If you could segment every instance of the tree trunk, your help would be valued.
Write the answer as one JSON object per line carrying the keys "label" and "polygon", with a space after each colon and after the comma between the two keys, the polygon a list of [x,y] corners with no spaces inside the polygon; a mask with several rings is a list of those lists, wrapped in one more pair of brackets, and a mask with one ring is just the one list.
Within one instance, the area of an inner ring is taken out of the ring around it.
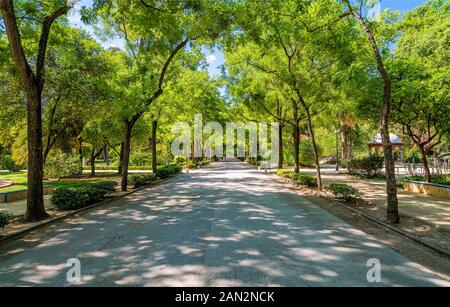
{"label": "tree trunk", "polygon": [[373,55],[376,62],[378,72],[380,73],[384,83],[383,106],[381,111],[380,128],[384,153],[386,176],[387,206],[387,218],[390,223],[397,223],[400,221],[398,209],[397,186],[395,175],[395,166],[392,154],[392,144],[390,140],[389,129],[390,104],[391,94],[391,82],[385,67],[378,47],[375,38],[363,19],[357,11],[353,10],[349,0],[346,0],[347,5],[350,9],[351,13],[360,25],[366,34],[372,49]]}
{"label": "tree trunk", "polygon": [[299,154],[300,148],[299,150],[300,144],[300,131],[299,122],[298,107],[297,103],[294,101],[292,102],[293,112],[293,133],[294,153],[294,172],[299,174],[300,170],[300,165]]}
{"label": "tree trunk", "polygon": [[350,140],[349,153],[349,158],[352,159],[353,159],[354,155],[353,154],[354,151],[353,146],[353,127],[350,127],[349,136]]}
{"label": "tree trunk", "polygon": [[36,74],[33,73],[25,54],[14,8],[14,2],[11,0],[0,0],[0,8],[3,18],[3,22],[7,35],[12,56],[19,72],[21,82],[27,94],[27,121],[28,143],[28,179],[27,208],[23,219],[27,222],[31,222],[41,220],[48,216],[45,211],[43,196],[43,154],[42,131],[42,119],[41,114],[42,110],[41,101],[45,78],[44,74],[45,70],[45,63],[48,40],[51,28],[54,21],[61,16],[65,14],[70,10],[70,6],[64,5],[43,19],[42,27],[39,42],[38,53],[36,59]]}
{"label": "tree trunk", "polygon": [[278,149],[279,153],[278,160],[278,169],[283,169],[284,160],[283,151],[283,130],[284,126],[280,124],[279,129],[279,134],[278,136],[279,140]]}
{"label": "tree trunk", "polygon": [[81,137],[77,140],[79,141],[79,145],[78,152],[80,162],[81,170],[83,167],[83,150],[82,145],[83,147],[83,141]]}
{"label": "tree trunk", "polygon": [[313,149],[316,171],[317,182],[319,191],[322,191],[323,189],[322,181],[321,176],[321,172],[319,158],[316,141],[315,142],[315,137],[312,123],[310,114],[309,109],[303,101],[302,103],[306,113],[307,124],[313,148]]}
{"label": "tree trunk", "polygon": [[155,175],[157,172],[157,135],[158,121],[156,120],[155,119],[152,123],[152,145],[151,143],[152,151],[152,170]]}
{"label": "tree trunk", "polygon": [[423,166],[424,172],[425,182],[430,183],[431,183],[431,175],[425,149],[423,145],[418,145],[419,149],[421,153],[421,159]]}
{"label": "tree trunk", "polygon": [[122,169],[121,191],[125,192],[126,190],[127,192],[128,182],[128,170],[130,157],[131,147],[131,139],[133,126],[132,122],[128,121],[126,121],[125,136],[124,143],[124,147]]}
{"label": "tree trunk", "polygon": [[95,147],[92,147],[90,156],[90,160],[91,174],[90,176],[93,177],[95,177],[96,173],[95,175],[95,162],[96,158],[95,153]]}
{"label": "tree trunk", "polygon": [[119,157],[119,159],[118,174],[120,175],[122,174],[122,170],[124,154],[124,142],[122,142],[121,145]]}
{"label": "tree trunk", "polygon": [[103,149],[103,154],[104,160],[107,166],[111,165],[110,164],[109,157],[108,147],[106,144]]}
{"label": "tree trunk", "polygon": [[28,93],[27,113],[28,150],[28,162],[27,207],[24,219],[27,223],[44,219],[48,216],[45,210],[43,198],[43,154],[42,131],[41,102],[41,96],[37,88],[34,93],[35,94]]}
{"label": "tree trunk", "polygon": [[348,128],[344,123],[343,125],[342,123],[341,128],[342,134],[341,132],[342,138],[342,155],[343,159],[348,159],[349,155],[348,142]]}

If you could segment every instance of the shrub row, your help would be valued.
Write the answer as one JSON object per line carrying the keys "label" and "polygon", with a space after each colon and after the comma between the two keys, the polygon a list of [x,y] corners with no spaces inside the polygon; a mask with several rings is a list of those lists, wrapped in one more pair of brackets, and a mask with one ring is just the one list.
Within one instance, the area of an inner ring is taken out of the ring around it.
{"label": "shrub row", "polygon": [[200,161],[189,161],[185,163],[186,167],[189,169],[194,169],[204,167],[209,165],[210,163],[210,162],[206,160],[202,160]]}
{"label": "shrub row", "polygon": [[130,184],[137,188],[140,187],[148,185],[157,179],[155,174],[135,174],[137,175],[132,175],[130,178]]}
{"label": "shrub row", "polygon": [[335,197],[340,198],[346,200],[351,200],[360,196],[359,190],[349,185],[340,183],[331,183],[329,187],[330,191],[332,192]]}
{"label": "shrub row", "polygon": [[[118,168],[117,166],[113,166],[109,165],[111,166],[96,166],[95,169],[98,170],[106,171],[117,172]],[[129,166],[128,169],[131,170],[152,170],[152,166]],[[83,170],[91,170],[90,166],[83,166]]]}
{"label": "shrub row", "polygon": [[0,228],[3,229],[4,229],[5,226],[8,225],[9,221],[9,218],[12,217],[12,214],[9,212],[5,210],[1,210],[0,213]]}
{"label": "shrub row", "polygon": [[172,164],[170,165],[162,166],[158,167],[157,171],[157,175],[160,179],[164,179],[176,174],[180,173],[182,170],[181,166],[180,166],[176,164]]}
{"label": "shrub row", "polygon": [[350,175],[355,176],[366,178],[372,178],[376,176],[380,171],[382,169],[383,165],[384,158],[380,156],[372,155],[371,156],[362,158],[361,159],[345,160],[342,162],[342,166],[345,167]]}
{"label": "shrub row", "polygon": [[317,187],[317,182],[316,177],[310,174],[300,173],[296,173],[293,171],[284,169],[280,169],[275,173],[279,176],[291,179],[295,184],[310,187]]}
{"label": "shrub row", "polygon": [[82,208],[96,203],[104,199],[105,195],[108,193],[115,191],[115,187],[117,183],[113,181],[106,181],[102,182],[96,183],[89,186],[76,188],[59,188],[54,191],[52,195],[51,202],[53,206],[60,210],[74,210]]}

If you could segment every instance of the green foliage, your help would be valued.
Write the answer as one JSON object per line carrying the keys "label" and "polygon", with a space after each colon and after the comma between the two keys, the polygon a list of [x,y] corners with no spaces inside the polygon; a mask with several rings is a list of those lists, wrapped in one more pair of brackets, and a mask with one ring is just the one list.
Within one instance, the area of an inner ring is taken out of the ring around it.
{"label": "green foliage", "polygon": [[289,177],[292,179],[295,184],[310,187],[317,187],[317,181],[316,177],[310,174],[300,173],[295,173]]}
{"label": "green foliage", "polygon": [[[103,166],[96,166],[96,170],[101,170],[106,171],[117,172],[118,167],[113,165],[107,166],[101,165]],[[129,166],[128,170],[142,171],[146,170],[144,171],[152,170],[152,167],[150,166]],[[83,170],[91,170],[90,166],[83,166]]]}
{"label": "green foliage", "polygon": [[61,178],[82,174],[82,166],[79,157],[67,155],[62,153],[58,151],[52,155],[48,157],[48,158],[44,167],[44,172],[47,177],[56,178]]}
{"label": "green foliage", "polygon": [[262,158],[260,157],[256,158],[250,158],[246,161],[250,164],[257,167],[260,166],[261,166],[261,164]]}
{"label": "green foliage", "polygon": [[0,160],[0,162],[2,162],[4,161],[4,165],[2,165],[2,169],[8,170],[12,172],[17,172],[21,170],[21,166],[16,164],[17,163],[13,160],[11,155],[5,155],[3,160]]}
{"label": "green foliage", "polygon": [[132,151],[130,155],[130,165],[133,166],[141,167],[142,166],[147,166],[151,164],[151,155],[148,153],[141,151]]}
{"label": "green foliage", "polygon": [[317,187],[317,182],[316,177],[310,174],[300,173],[295,173],[294,171],[285,169],[281,169],[276,172],[276,175],[287,178],[291,179],[295,184],[310,187]]}
{"label": "green foliage", "polygon": [[13,217],[11,216],[13,215],[9,212],[5,210],[0,210],[0,228],[4,229],[4,227],[8,225],[9,221],[9,218]]}
{"label": "green foliage", "polygon": [[[300,147],[299,145],[300,151],[299,157],[300,161],[300,164],[304,166],[313,166],[314,164],[314,156],[313,145],[311,141],[310,140],[300,141]],[[318,153],[320,158],[321,152],[320,148],[318,145],[317,147]]]}
{"label": "green foliage", "polygon": [[329,187],[330,191],[337,197],[346,200],[351,200],[360,196],[359,190],[349,185],[340,183],[331,183]]}
{"label": "green foliage", "polygon": [[132,185],[136,188],[137,188],[148,185],[157,179],[155,174],[137,174],[131,176],[129,181],[131,185]]}
{"label": "green foliage", "polygon": [[174,164],[181,165],[185,165],[187,161],[187,158],[183,156],[176,156],[178,157],[174,157]]}
{"label": "green foliage", "polygon": [[291,175],[294,174],[294,171],[286,169],[280,169],[278,170],[277,170],[276,174],[277,176],[290,178]]}
{"label": "green foliage", "polygon": [[180,173],[182,170],[181,166],[175,164],[171,164],[173,165],[160,166],[157,171],[157,175],[160,179],[164,179],[176,174]]}
{"label": "green foliage", "polygon": [[382,169],[384,160],[382,156],[371,155],[370,156],[358,159],[343,161],[342,165],[346,168],[349,174],[353,176],[357,176],[367,178],[371,178],[376,176],[380,171]]}
{"label": "green foliage", "polygon": [[404,162],[409,163],[420,163],[421,161],[420,153],[418,149],[415,147],[413,147],[405,152],[405,157]]}
{"label": "green foliage", "polygon": [[70,188],[58,188],[53,192],[51,200],[52,205],[56,208],[60,210],[74,210],[82,208],[96,203],[104,199],[105,195],[106,194],[114,191],[117,184],[116,182],[105,182],[107,181],[94,184],[88,187]]}

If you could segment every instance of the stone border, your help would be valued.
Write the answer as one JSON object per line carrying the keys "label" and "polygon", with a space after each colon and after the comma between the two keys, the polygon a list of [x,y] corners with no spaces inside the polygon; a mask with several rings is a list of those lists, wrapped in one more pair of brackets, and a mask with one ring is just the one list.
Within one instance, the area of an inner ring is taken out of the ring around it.
{"label": "stone border", "polygon": [[[325,192],[314,191],[321,197],[332,203],[351,211],[375,223],[396,233],[414,241],[440,254],[450,258],[450,251],[435,245],[427,242],[396,227],[386,223],[372,216],[362,212],[358,210],[348,206],[338,201],[329,199],[322,194]],[[274,176],[276,180],[284,183],[288,182],[290,186],[289,188],[299,193],[299,187],[292,183],[291,181],[279,176],[275,174],[268,174]],[[311,190],[308,186],[303,188]]]}
{"label": "stone border", "polygon": [[95,204],[79,209],[65,213],[63,215],[46,220],[27,228],[5,236],[0,238],[0,246],[8,243],[16,239],[23,237],[33,231],[47,226],[63,220],[77,214],[109,203],[144,189],[161,185],[162,184],[183,174],[184,173],[180,173],[172,176],[168,178],[158,180],[148,185],[138,188],[132,190],[124,193],[120,195],[107,199]]}
{"label": "stone border", "polygon": [[[27,188],[23,190],[14,191],[8,192],[0,192],[0,203],[7,203],[15,201],[22,200],[27,198]],[[46,184],[43,188],[43,195],[48,195],[52,193],[54,189],[53,186],[47,185]]]}
{"label": "stone border", "polygon": [[410,192],[417,193],[434,196],[446,198],[450,198],[450,186],[443,185],[439,184],[435,184],[417,181],[404,181],[404,189]]}

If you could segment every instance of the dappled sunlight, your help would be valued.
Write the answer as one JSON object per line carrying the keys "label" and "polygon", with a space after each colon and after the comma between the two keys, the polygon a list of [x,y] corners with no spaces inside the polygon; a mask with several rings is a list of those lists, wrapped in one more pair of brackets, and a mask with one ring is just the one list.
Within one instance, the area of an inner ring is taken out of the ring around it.
{"label": "dappled sunlight", "polygon": [[223,163],[216,163],[217,168],[193,171],[161,186],[142,190],[97,210],[88,211],[40,233],[40,241],[15,242],[0,248],[0,285],[34,285],[49,286],[66,284],[65,278],[68,268],[65,264],[69,258],[79,258],[82,265],[83,285],[130,286],[323,286],[331,285],[368,286],[366,278],[368,258],[378,258],[388,269],[383,270],[383,285],[443,285],[439,279],[421,266],[413,266],[409,261],[370,236],[352,227],[307,201],[286,187],[275,182],[265,175],[249,169],[244,163]]}

